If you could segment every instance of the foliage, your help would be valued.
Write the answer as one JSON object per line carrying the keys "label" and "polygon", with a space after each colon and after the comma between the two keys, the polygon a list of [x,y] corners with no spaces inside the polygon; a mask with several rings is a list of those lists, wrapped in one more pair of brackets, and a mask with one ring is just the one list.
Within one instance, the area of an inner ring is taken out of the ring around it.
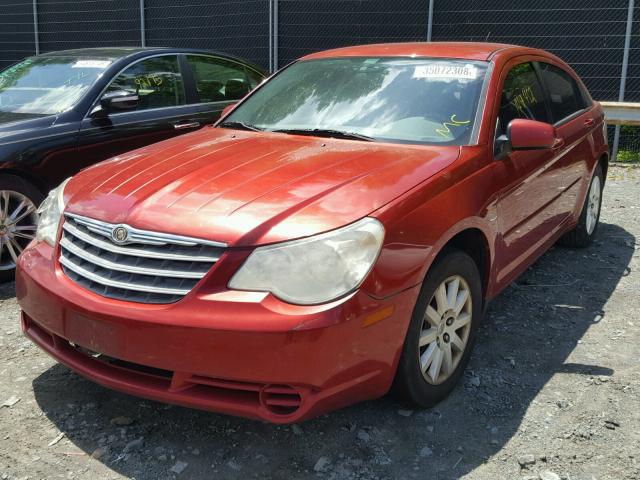
{"label": "foliage", "polygon": [[619,150],[616,157],[615,161],[623,163],[640,163],[640,152],[636,151],[624,150]]}

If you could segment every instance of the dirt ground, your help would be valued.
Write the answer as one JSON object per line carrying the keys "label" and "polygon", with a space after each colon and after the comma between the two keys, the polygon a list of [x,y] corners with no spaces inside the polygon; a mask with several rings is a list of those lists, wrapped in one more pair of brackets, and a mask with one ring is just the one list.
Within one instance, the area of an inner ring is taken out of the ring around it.
{"label": "dirt ground", "polygon": [[0,406],[0,479],[195,479],[259,478],[394,479],[489,479],[595,480],[640,479],[640,168],[611,168],[606,188],[599,236],[596,244],[586,250],[552,249],[491,304],[467,373],[452,396],[432,410],[414,411],[390,398],[360,404],[296,426],[278,426],[160,404],[109,391],[86,380],[59,365],[21,336],[13,284],[0,286]]}

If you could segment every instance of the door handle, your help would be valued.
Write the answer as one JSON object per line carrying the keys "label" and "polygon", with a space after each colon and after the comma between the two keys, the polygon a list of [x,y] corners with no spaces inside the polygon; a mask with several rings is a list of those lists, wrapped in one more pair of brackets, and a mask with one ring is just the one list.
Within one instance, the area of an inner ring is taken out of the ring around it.
{"label": "door handle", "polygon": [[562,148],[565,144],[565,143],[564,139],[560,138],[556,138],[553,143],[551,147],[554,151],[555,150]]}
{"label": "door handle", "polygon": [[592,118],[587,118],[584,122],[585,126],[591,127],[592,126],[595,124],[595,120]]}
{"label": "door handle", "polygon": [[198,122],[183,122],[181,123],[174,123],[173,125],[175,130],[180,130],[191,129],[200,127],[200,123]]}

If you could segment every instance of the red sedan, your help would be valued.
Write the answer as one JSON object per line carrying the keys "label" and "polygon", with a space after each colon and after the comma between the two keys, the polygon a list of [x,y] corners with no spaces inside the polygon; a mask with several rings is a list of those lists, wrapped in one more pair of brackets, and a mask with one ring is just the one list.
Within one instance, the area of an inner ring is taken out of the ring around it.
{"label": "red sedan", "polygon": [[602,111],[575,73],[557,57],[540,50],[504,45],[476,43],[409,43],[352,47],[309,55],[287,66],[238,104],[214,127],[139,149],[85,170],[51,192],[42,207],[37,237],[19,259],[16,284],[25,334],[57,360],[97,383],[120,391],[161,401],[281,423],[301,420],[359,401],[383,395],[392,387],[416,405],[428,407],[445,398],[463,374],[486,304],[558,240],[575,247],[588,246],[596,233],[609,153]]}

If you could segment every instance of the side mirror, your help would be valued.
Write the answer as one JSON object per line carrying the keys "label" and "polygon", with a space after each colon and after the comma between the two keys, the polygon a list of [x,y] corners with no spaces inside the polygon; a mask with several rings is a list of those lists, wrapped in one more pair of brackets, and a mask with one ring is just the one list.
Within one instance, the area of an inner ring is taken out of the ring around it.
{"label": "side mirror", "polygon": [[547,123],[525,119],[514,119],[509,124],[507,128],[507,135],[511,149],[515,151],[522,150],[551,149],[556,144],[557,140],[554,127]]}
{"label": "side mirror", "polygon": [[122,90],[107,92],[100,98],[100,105],[105,112],[131,110],[137,108],[140,100],[138,94],[129,92]]}
{"label": "side mirror", "polygon": [[225,106],[221,113],[221,118],[226,116],[230,111],[234,109],[237,104],[238,103],[235,103]]}

